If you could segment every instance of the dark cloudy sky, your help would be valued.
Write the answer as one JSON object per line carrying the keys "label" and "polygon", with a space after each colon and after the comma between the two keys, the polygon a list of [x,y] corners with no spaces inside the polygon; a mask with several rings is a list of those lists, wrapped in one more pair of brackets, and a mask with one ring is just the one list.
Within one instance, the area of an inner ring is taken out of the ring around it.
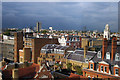
{"label": "dark cloudy sky", "polygon": [[88,30],[98,30],[103,31],[106,24],[109,24],[110,26],[111,31],[117,31],[118,27],[118,3],[116,2],[3,2],[2,5],[2,15],[3,27],[16,27],[20,28],[27,27],[33,26],[32,27],[36,26],[36,22],[39,21],[43,22],[42,23],[42,28],[46,29],[50,26],[53,26],[53,29],[64,30],[73,30],[71,29],[78,30],[82,30],[84,25],[85,26],[86,26]]}

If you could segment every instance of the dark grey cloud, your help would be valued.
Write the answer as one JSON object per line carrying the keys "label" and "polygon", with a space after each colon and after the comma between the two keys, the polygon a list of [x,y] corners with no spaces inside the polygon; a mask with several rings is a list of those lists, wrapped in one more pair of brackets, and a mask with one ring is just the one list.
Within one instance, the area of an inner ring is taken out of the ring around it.
{"label": "dark grey cloud", "polygon": [[2,25],[2,2],[0,0],[0,31],[1,33]]}
{"label": "dark grey cloud", "polygon": [[17,27],[21,28],[29,26],[36,26],[36,22],[39,21],[41,21],[43,25],[42,24],[43,28],[48,28],[49,26],[53,26],[54,29],[67,29],[72,30],[70,29],[78,30],[82,29],[83,25],[84,26],[88,27],[86,28],[91,30],[94,29],[95,29],[103,31],[105,24],[109,23],[111,27],[110,27],[112,31],[116,31],[118,26],[118,10],[117,3],[109,2],[103,2],[99,3],[95,2],[96,3],[90,2],[53,2],[33,2],[35,3],[27,2],[21,2],[17,3],[13,2],[3,2],[3,6],[2,4],[3,10],[3,27]]}

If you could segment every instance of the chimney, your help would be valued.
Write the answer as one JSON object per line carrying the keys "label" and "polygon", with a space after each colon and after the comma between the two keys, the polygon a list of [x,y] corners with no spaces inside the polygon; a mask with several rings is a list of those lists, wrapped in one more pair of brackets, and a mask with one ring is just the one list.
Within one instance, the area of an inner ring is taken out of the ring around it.
{"label": "chimney", "polygon": [[[69,36],[67,36],[67,41],[70,41],[69,40]],[[69,46],[69,43],[67,42],[67,46]]]}
{"label": "chimney", "polygon": [[83,38],[79,37],[79,47],[81,48],[82,39]]}
{"label": "chimney", "polygon": [[108,43],[107,38],[104,38],[103,41],[102,54],[102,60],[103,60],[107,49]]}
{"label": "chimney", "polygon": [[16,68],[12,70],[12,76],[13,80],[17,80],[19,77],[19,73],[18,68]]}
{"label": "chimney", "polygon": [[114,37],[112,39],[112,44],[111,57],[111,61],[113,61],[113,56],[114,58],[115,54],[117,47],[117,39],[118,38]]}
{"label": "chimney", "polygon": [[1,63],[2,63],[2,66],[5,66],[6,65],[6,61],[5,63],[4,58]]}
{"label": "chimney", "polygon": [[88,49],[86,45],[84,48],[84,58],[86,58],[86,54]]}

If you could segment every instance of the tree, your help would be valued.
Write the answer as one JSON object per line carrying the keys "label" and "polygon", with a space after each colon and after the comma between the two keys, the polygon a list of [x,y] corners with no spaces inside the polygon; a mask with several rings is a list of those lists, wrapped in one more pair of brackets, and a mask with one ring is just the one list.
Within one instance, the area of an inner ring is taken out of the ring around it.
{"label": "tree", "polygon": [[72,64],[70,63],[67,64],[67,69],[70,70],[72,69]]}
{"label": "tree", "polygon": [[43,30],[43,31],[40,32],[44,34],[48,33],[48,31],[47,30]]}
{"label": "tree", "polygon": [[77,74],[82,75],[83,74],[82,70],[82,66],[74,66],[73,68],[75,69]]}

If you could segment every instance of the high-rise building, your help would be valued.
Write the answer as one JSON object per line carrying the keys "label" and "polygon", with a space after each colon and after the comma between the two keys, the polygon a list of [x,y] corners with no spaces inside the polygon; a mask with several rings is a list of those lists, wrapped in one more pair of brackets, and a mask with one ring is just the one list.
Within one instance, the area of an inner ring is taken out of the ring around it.
{"label": "high-rise building", "polygon": [[36,31],[39,32],[41,31],[41,22],[37,22],[37,27],[36,25],[37,29]]}
{"label": "high-rise building", "polygon": [[19,62],[19,49],[23,49],[23,32],[15,32],[14,35],[14,62]]}

